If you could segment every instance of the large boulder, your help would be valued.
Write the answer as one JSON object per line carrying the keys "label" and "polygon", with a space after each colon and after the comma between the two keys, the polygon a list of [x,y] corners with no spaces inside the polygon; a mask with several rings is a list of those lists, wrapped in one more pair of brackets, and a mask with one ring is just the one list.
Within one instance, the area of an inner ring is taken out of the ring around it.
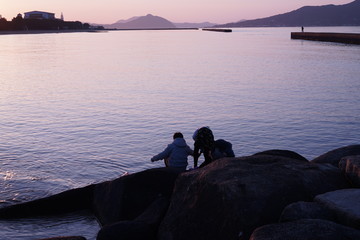
{"label": "large boulder", "polygon": [[280,222],[285,222],[294,221],[302,219],[322,219],[331,221],[335,221],[336,217],[334,213],[330,210],[324,207],[322,204],[314,202],[304,202],[303,201],[299,202],[293,203],[285,207],[285,208],[282,213],[280,218]]}
{"label": "large boulder", "polygon": [[169,201],[166,197],[160,197],[152,203],[141,215],[134,220],[122,221],[107,225],[102,228],[99,232],[97,236],[97,240],[119,240],[117,239],[126,240],[155,240],[157,235],[158,227],[163,218],[168,207]]}
{"label": "large boulder", "polygon": [[168,168],[159,168],[155,169],[151,169],[129,175],[110,181],[95,185],[92,208],[101,225],[106,225],[125,220],[133,220],[144,212],[159,196],[170,197],[173,191],[175,181],[180,172],[179,170]]}
{"label": "large boulder", "polygon": [[339,167],[348,179],[353,185],[355,187],[360,187],[360,155],[356,155],[358,156],[350,156],[344,157],[340,160],[339,165]]}
{"label": "large boulder", "polygon": [[264,151],[254,154],[254,156],[259,155],[265,155],[280,156],[295,159],[305,161],[309,161],[306,158],[299,154],[293,151],[286,150],[272,149],[274,150],[270,150]]}
{"label": "large boulder", "polygon": [[[156,234],[159,225],[168,206],[168,202],[172,194],[175,181],[181,171],[171,168],[159,168],[155,169],[151,169],[121,177],[115,180],[87,186],[82,188],[72,189],[55,195],[32,201],[6,207],[0,209],[0,219],[6,219],[69,213],[81,210],[90,210],[95,214],[102,225],[115,224],[119,224],[115,226],[103,229],[103,235],[109,234],[117,240],[118,235],[129,236],[127,239],[132,239],[131,236],[147,236],[143,239],[149,239]],[[131,226],[133,231],[129,231],[126,226]]]}
{"label": "large boulder", "polygon": [[342,158],[348,156],[360,155],[360,145],[349,145],[351,146],[342,147],[328,152],[312,160],[312,162],[317,163],[329,163],[335,166],[338,166],[341,159]]}
{"label": "large boulder", "polygon": [[222,159],[214,162],[203,168],[181,174],[177,179],[169,209],[159,229],[158,239],[162,240],[199,239],[239,239],[239,235],[248,240],[251,233],[258,227],[271,223],[278,222],[281,213],[288,204],[299,201],[312,201],[316,195],[330,191],[348,187],[347,183],[339,169],[329,165],[320,165],[301,160],[263,154],[247,157]]}
{"label": "large boulder", "polygon": [[360,229],[360,189],[343,189],[338,191],[329,192],[316,196],[314,200],[320,203],[325,207],[333,212],[336,216],[338,222],[345,225],[355,228]]}
{"label": "large boulder", "polygon": [[123,220],[132,220],[139,216],[154,200],[161,196],[170,198],[175,181],[181,171],[171,168],[159,168],[155,169],[151,169],[121,177],[111,181],[91,185],[81,188],[73,189],[47,197],[27,202],[9,206],[4,208],[0,208],[0,219],[6,219],[60,214],[69,213],[81,210],[90,210],[96,215],[100,223],[104,225]]}
{"label": "large boulder", "polygon": [[292,222],[280,223],[263,226],[255,230],[251,236],[250,240],[308,240],[312,239],[321,240],[360,240],[360,231],[329,221],[317,219],[305,219]]}

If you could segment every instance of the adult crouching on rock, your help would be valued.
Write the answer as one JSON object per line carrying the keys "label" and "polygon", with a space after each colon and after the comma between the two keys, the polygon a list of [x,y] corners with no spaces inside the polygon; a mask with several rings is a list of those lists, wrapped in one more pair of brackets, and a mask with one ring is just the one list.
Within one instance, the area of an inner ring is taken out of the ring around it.
{"label": "adult crouching on rock", "polygon": [[193,135],[194,145],[194,168],[196,168],[198,164],[198,160],[201,154],[202,153],[203,153],[205,160],[199,167],[203,167],[207,165],[213,161],[212,152],[215,146],[215,143],[213,134],[210,128],[208,127],[203,127],[196,130]]}
{"label": "adult crouching on rock", "polygon": [[233,151],[231,143],[223,139],[219,139],[215,141],[215,147],[212,153],[213,160],[215,160],[226,157],[235,157],[234,151]]}

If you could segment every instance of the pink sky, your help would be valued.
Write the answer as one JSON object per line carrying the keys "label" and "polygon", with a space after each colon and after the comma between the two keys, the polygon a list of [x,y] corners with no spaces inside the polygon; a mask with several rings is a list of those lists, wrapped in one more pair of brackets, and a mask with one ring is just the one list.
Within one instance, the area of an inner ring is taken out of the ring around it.
{"label": "pink sky", "polygon": [[331,4],[340,5],[354,1],[352,0],[0,0],[0,15],[10,20],[19,13],[23,14],[25,12],[36,10],[55,13],[56,17],[60,18],[62,12],[66,21],[78,20],[82,22],[106,24],[110,24],[122,19],[127,19],[134,16],[143,16],[150,13],[154,15],[163,17],[173,22],[203,22],[208,21],[214,23],[224,23],[235,22],[244,19],[253,19],[266,17],[298,9],[303,6],[315,6]]}

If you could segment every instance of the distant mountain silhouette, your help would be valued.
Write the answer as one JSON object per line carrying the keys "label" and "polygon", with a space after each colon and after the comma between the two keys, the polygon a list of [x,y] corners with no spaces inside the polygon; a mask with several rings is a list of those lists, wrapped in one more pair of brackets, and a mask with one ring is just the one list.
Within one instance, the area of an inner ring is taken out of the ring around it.
{"label": "distant mountain silhouette", "polygon": [[306,6],[294,11],[269,17],[265,18],[257,19],[225,24],[221,25],[217,25],[216,27],[282,27],[305,26],[360,26],[360,0],[356,0],[350,3],[342,5],[335,5],[313,6]]}
{"label": "distant mountain silhouette", "polygon": [[115,23],[115,24],[120,23],[125,23],[130,22],[139,18],[141,17],[139,16],[135,16],[133,17],[132,17],[128,19],[124,20],[120,20]]}
{"label": "distant mountain silhouette", "polygon": [[107,28],[126,29],[157,29],[176,28],[176,26],[171,22],[161,17],[155,16],[149,14],[145,16],[135,17],[133,17],[127,20],[120,20],[113,24],[107,25],[102,25]]}

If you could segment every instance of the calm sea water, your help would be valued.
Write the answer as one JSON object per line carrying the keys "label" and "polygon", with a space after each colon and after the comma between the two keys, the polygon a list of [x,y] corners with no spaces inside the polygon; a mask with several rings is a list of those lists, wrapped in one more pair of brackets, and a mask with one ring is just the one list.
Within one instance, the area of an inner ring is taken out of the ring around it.
{"label": "calm sea water", "polygon": [[[216,138],[222,138],[232,142],[236,155],[243,156],[270,149],[283,149],[295,151],[309,159],[336,148],[360,142],[360,46],[332,43],[290,40],[290,32],[300,30],[293,28],[268,28],[264,29],[234,29],[234,33],[225,33],[194,31],[124,31],[114,32],[25,35],[0,35],[0,207],[44,197],[66,190],[115,178],[126,172],[137,172],[149,168],[162,166],[161,162],[151,163],[150,158],[165,148],[175,131],[182,131],[189,145],[193,144],[191,137],[196,128],[206,125],[211,127]],[[82,213],[52,218],[24,219],[0,222],[0,239],[33,239],[65,235],[81,235],[94,240],[99,227],[94,217]],[[344,28],[307,28],[306,31],[340,32],[360,32],[360,27]]]}

